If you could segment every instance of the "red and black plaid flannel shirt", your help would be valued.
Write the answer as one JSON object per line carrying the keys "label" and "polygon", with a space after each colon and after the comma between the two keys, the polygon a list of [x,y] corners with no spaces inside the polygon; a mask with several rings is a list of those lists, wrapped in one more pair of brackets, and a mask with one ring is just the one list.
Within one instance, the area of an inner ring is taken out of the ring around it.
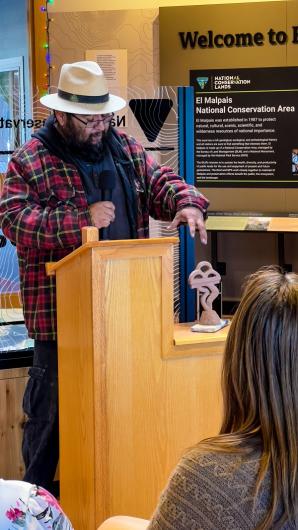
{"label": "red and black plaid flannel shirt", "polygon": [[[46,262],[57,261],[81,245],[81,228],[92,224],[85,195],[80,176],[75,166],[66,163],[50,153],[39,140],[33,138],[16,151],[11,159],[5,179],[0,204],[0,215],[1,227],[6,237],[16,244],[19,262],[21,289],[25,321],[30,337],[40,340],[56,339],[56,305],[55,278],[47,276],[45,270]],[[137,233],[139,238],[149,237],[149,215],[160,220],[171,220],[177,211],[187,206],[195,206],[206,212],[208,201],[193,187],[187,186],[183,179],[174,173],[170,167],[161,167],[143,148],[134,138],[119,133],[122,145],[134,164],[136,176],[135,183],[137,194]]]}

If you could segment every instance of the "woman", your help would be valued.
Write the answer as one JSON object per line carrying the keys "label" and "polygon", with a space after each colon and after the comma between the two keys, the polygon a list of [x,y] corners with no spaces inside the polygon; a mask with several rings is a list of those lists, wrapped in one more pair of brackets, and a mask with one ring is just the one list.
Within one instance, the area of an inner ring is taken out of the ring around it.
{"label": "woman", "polygon": [[21,528],[28,530],[73,530],[72,526],[54,497],[46,490],[40,487],[35,486],[26,482],[0,479],[0,530],[11,530]]}
{"label": "woman", "polygon": [[277,266],[259,270],[248,279],[241,302],[232,322],[225,349],[222,379],[224,406],[223,424],[218,436],[204,440],[186,454],[173,473],[147,530],[224,529],[232,530],[253,529],[287,529],[298,528],[298,274],[283,274]]}

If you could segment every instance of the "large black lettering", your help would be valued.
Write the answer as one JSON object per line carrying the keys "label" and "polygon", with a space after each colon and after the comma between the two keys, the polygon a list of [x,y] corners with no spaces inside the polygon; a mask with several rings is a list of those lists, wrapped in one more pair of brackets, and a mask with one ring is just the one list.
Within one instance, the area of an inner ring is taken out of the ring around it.
{"label": "large black lettering", "polygon": [[236,40],[235,46],[238,47],[243,47],[252,46],[254,45],[253,41],[253,37],[251,33],[237,33],[235,34]]}
{"label": "large black lettering", "polygon": [[282,31],[278,31],[276,34],[276,42],[277,40],[278,44],[284,45],[282,44],[286,44],[287,40],[287,36],[286,32]]}
{"label": "large black lettering", "polygon": [[298,42],[298,26],[292,26],[293,32],[293,36],[292,43],[297,44]]}
{"label": "large black lettering", "polygon": [[223,36],[222,34],[219,34],[215,35],[214,39],[214,43],[217,48],[220,48],[224,46],[224,44],[222,41],[220,44],[219,40],[223,40]]}
{"label": "large black lettering", "polygon": [[224,43],[226,47],[233,47],[235,41],[235,37],[231,34],[226,34],[224,37]]}
{"label": "large black lettering", "polygon": [[276,32],[271,28],[268,32],[269,42],[271,45],[275,45],[277,44],[275,38]]}
{"label": "large black lettering", "polygon": [[258,32],[254,34],[254,43],[258,46],[263,46],[264,44],[264,35],[262,33]]}
{"label": "large black lettering", "polygon": [[116,120],[116,126],[119,127],[125,127],[126,125],[125,115],[121,116],[121,117],[117,115]]}
{"label": "large black lettering", "polygon": [[198,31],[192,32],[187,31],[189,32],[179,32],[179,36],[181,41],[182,48],[183,47],[185,50],[188,46],[191,47],[193,50],[196,44],[197,40],[197,38],[199,33]]}

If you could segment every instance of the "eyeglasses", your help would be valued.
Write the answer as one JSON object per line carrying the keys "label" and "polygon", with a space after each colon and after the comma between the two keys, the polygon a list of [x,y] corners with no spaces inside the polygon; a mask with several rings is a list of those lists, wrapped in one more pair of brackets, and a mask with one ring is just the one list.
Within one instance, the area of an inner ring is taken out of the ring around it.
{"label": "eyeglasses", "polygon": [[100,123],[107,124],[111,121],[114,115],[114,113],[104,114],[102,114],[100,119],[84,120],[75,114],[70,113],[71,116],[75,118],[79,121],[84,124],[86,128],[91,128],[100,124]]}

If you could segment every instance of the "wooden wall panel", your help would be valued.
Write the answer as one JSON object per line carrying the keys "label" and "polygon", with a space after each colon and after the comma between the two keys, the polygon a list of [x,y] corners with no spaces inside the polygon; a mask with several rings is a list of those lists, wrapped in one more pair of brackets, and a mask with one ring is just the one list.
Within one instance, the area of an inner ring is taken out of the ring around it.
{"label": "wooden wall panel", "polygon": [[27,382],[28,378],[27,374],[28,368],[18,368],[16,369],[0,370],[0,476],[5,479],[22,479],[24,472],[24,465],[21,453],[21,447],[23,431],[23,424],[25,420],[25,416],[22,410],[22,403],[23,395]]}

